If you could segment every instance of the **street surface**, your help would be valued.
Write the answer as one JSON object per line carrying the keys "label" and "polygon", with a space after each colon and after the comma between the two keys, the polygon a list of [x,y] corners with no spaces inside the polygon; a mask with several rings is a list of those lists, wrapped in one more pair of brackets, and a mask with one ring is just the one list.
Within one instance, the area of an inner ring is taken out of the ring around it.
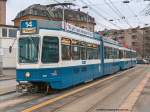
{"label": "street surface", "polygon": [[[150,66],[148,65],[138,65],[137,67],[117,73],[116,74],[101,78],[91,82],[84,84],[78,85],[78,86],[61,91],[55,91],[50,94],[46,95],[47,94],[29,94],[13,93],[5,94],[0,96],[0,112],[55,112],[112,112],[116,111],[121,112],[150,112],[150,106],[149,108],[150,100]],[[14,89],[11,86],[15,87],[16,83],[15,80],[8,80],[6,81],[0,81],[0,93],[7,88],[12,89],[10,90]],[[136,90],[138,90],[138,94],[137,95]],[[128,104],[130,105],[125,105]]]}
{"label": "street surface", "polygon": [[16,76],[15,77],[16,71],[15,69],[3,69],[3,74],[0,75],[0,95],[10,93],[10,92],[14,92],[16,89],[16,87],[17,83],[15,78]]}
{"label": "street surface", "polygon": [[16,87],[17,83],[15,79],[11,79],[13,80],[4,80],[0,81],[0,95],[4,94],[15,91],[16,89]]}

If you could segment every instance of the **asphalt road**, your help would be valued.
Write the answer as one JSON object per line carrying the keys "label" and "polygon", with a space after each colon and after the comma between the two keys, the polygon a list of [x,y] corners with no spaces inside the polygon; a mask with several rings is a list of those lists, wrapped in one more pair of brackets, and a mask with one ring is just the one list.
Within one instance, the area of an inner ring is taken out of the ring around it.
{"label": "asphalt road", "polygon": [[[86,84],[82,84],[62,91],[58,91],[48,95],[40,95],[36,94],[32,95],[28,94],[23,94],[15,93],[8,95],[0,96],[0,111],[7,112],[61,112],[112,112],[116,111],[121,112],[120,108],[128,98],[135,88],[144,80],[148,73],[150,74],[150,66],[146,65],[140,65],[135,68],[111,75],[107,77],[101,78],[94,81]],[[149,94],[150,92],[150,80],[148,80],[148,82],[144,88],[144,89],[136,102],[133,107],[132,111],[135,112],[150,112],[150,106],[149,108],[150,100]],[[8,81],[0,82],[0,90],[6,88],[6,86],[10,86],[10,83],[15,85],[16,84],[15,80],[6,80]],[[129,112],[128,108],[124,108],[124,112]]]}
{"label": "asphalt road", "polygon": [[[119,78],[119,80],[112,81],[112,82],[107,85],[108,86],[103,89],[99,89],[95,90],[96,91],[91,94],[80,98],[79,99],[74,101],[67,105],[55,111],[58,112],[101,112],[118,111],[122,111],[118,109],[120,108],[120,107],[124,101],[133,90],[140,82],[146,75],[149,71],[150,73],[150,68],[148,67],[142,67],[138,69],[137,69],[129,74],[125,74],[125,75]],[[150,100],[150,96],[148,99],[147,97],[147,107],[141,111],[138,112],[150,112],[150,107],[148,105]],[[128,108],[125,108],[122,110],[127,111],[128,111]],[[149,111],[147,111],[148,109]]]}

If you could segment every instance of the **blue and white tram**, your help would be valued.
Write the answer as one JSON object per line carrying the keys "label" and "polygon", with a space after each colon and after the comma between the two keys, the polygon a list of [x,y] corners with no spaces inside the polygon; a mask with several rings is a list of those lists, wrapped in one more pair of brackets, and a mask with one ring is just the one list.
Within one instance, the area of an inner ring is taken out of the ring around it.
{"label": "blue and white tram", "polygon": [[[62,89],[70,87],[76,85],[80,83],[87,82],[107,74],[111,74],[120,70],[122,65],[120,59],[124,58],[119,56],[120,50],[125,51],[126,50],[119,46],[115,41],[109,42],[109,40],[101,38],[100,36],[69,24],[66,24],[66,29],[57,24],[57,27],[53,28],[50,26],[45,26],[50,23],[45,24],[40,21],[32,20],[27,21],[22,21],[21,23],[20,34],[18,38],[18,49],[17,58],[18,56],[16,75],[16,80],[20,83],[17,87],[18,91],[22,91],[25,90],[30,91],[39,89],[45,89],[49,88],[58,89]],[[133,51],[130,50],[129,54]],[[125,67],[121,69],[125,69]]]}
{"label": "blue and white tram", "polygon": [[119,50],[120,46],[118,42],[114,41],[114,40],[103,37],[104,52],[104,59],[103,57],[104,62],[103,67],[104,65],[103,69],[104,67],[104,75],[109,74],[115,73],[116,72],[120,70],[120,65]]}

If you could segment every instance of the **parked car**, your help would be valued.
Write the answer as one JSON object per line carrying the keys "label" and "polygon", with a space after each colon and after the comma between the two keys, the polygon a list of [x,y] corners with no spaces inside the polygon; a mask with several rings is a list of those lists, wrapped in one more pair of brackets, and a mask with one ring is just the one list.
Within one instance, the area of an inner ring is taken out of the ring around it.
{"label": "parked car", "polygon": [[137,59],[137,64],[149,64],[150,63],[149,60],[143,59]]}

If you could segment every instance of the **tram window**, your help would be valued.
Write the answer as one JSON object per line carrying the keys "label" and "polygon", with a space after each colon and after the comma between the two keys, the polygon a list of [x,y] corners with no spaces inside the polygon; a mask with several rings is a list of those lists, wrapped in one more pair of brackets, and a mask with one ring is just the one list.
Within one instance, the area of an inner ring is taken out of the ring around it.
{"label": "tram window", "polygon": [[62,45],[61,50],[62,48],[62,60],[70,60],[71,58],[71,40],[66,38],[62,38],[61,41]]}
{"label": "tram window", "polygon": [[87,57],[86,52],[86,43],[82,41],[80,43],[80,54],[81,58],[80,56],[81,60],[86,60]]}
{"label": "tram window", "polygon": [[126,51],[123,51],[123,58],[126,58]]}
{"label": "tram window", "polygon": [[75,60],[80,60],[80,47],[78,46],[72,46],[72,59]]}
{"label": "tram window", "polygon": [[39,47],[39,38],[37,37],[27,37],[23,38],[19,38],[19,44],[18,49],[19,47],[19,54],[18,52],[19,56],[18,54],[19,62],[22,63],[36,63],[38,61]]}
{"label": "tram window", "polygon": [[80,47],[81,59],[82,60],[86,60],[86,47]]}
{"label": "tram window", "polygon": [[97,59],[101,58],[100,57],[100,45],[98,45],[97,50]]}
{"label": "tram window", "polygon": [[112,48],[113,55],[113,59],[116,59],[116,49],[114,48]]}
{"label": "tram window", "polygon": [[45,36],[43,39],[42,54],[42,59],[41,59],[43,63],[55,63],[59,61],[59,41],[57,37],[53,37]]}
{"label": "tram window", "polygon": [[107,59],[107,47],[105,45],[104,50],[104,58]]}
{"label": "tram window", "polygon": [[128,51],[127,54],[128,54],[128,58],[132,57],[130,55],[130,51]]}
{"label": "tram window", "polygon": [[114,59],[118,59],[119,57],[119,53],[118,49],[114,48]]}
{"label": "tram window", "polygon": [[110,52],[111,49],[108,47],[106,46],[104,47],[105,59],[109,59],[110,58],[110,54],[111,50]]}
{"label": "tram window", "polygon": [[98,49],[96,48],[94,49],[93,50],[93,57],[94,59],[98,59]]}
{"label": "tram window", "polygon": [[119,59],[122,59],[123,57],[123,51],[121,50],[119,50]]}
{"label": "tram window", "polygon": [[72,40],[71,42],[72,48],[71,46],[72,51],[71,49],[72,53],[72,59],[75,60],[80,60],[80,50],[79,41],[77,40]]}
{"label": "tram window", "polygon": [[87,48],[87,59],[94,59],[93,49],[91,48]]}
{"label": "tram window", "polygon": [[113,59],[114,55],[113,50],[113,48],[109,47],[108,48],[108,59]]}
{"label": "tram window", "polygon": [[119,59],[119,50],[117,48],[117,59]]}
{"label": "tram window", "polygon": [[71,58],[71,51],[70,53],[71,49],[71,46],[69,45],[63,45],[62,43],[62,60],[70,60]]}

